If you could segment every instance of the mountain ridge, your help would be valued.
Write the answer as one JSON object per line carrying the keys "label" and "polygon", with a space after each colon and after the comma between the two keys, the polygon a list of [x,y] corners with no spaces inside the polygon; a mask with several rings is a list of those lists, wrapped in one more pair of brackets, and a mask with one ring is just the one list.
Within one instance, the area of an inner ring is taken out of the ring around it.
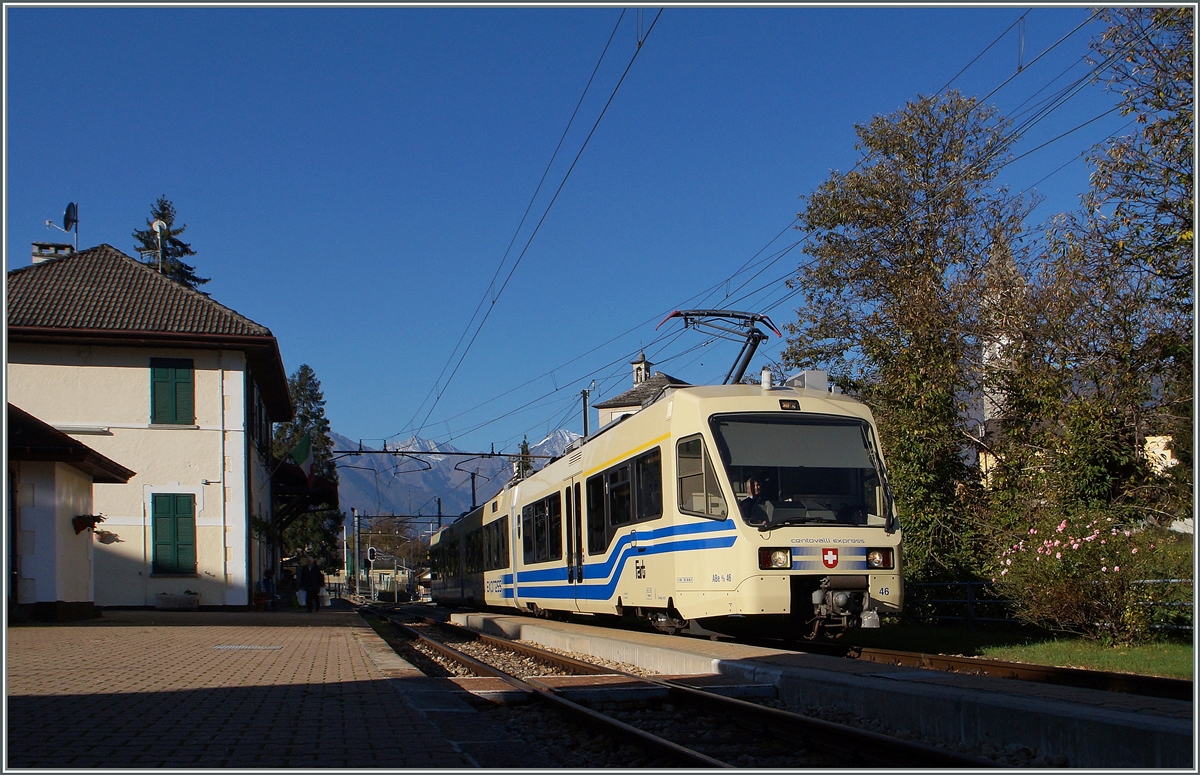
{"label": "mountain ridge", "polygon": [[[436,454],[464,452],[449,444],[442,444],[415,436],[395,445],[387,444],[387,451],[369,447],[331,430],[330,436],[335,450],[344,451],[363,449],[363,454],[344,455],[336,461],[339,475],[339,499],[342,511],[349,515],[354,508],[361,516],[408,515],[435,516],[439,513],[437,499],[441,498],[442,517],[457,517],[471,508],[471,472],[475,472],[475,503],[483,503],[499,492],[512,475],[512,465],[506,458],[474,458],[459,454]],[[530,447],[530,454],[559,456],[580,436],[560,428]],[[541,468],[549,460],[537,459],[534,468]],[[403,452],[419,452],[424,454],[409,456]]]}

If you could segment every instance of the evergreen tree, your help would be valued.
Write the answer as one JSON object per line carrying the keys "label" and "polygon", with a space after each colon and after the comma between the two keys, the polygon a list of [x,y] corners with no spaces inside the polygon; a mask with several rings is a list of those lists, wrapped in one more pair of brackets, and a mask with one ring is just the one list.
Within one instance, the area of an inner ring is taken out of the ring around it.
{"label": "evergreen tree", "polygon": [[[333,442],[330,436],[330,425],[324,414],[325,401],[320,382],[312,368],[304,363],[288,378],[289,391],[296,413],[292,422],[276,424],[272,451],[276,458],[283,459],[290,454],[307,434],[311,439],[314,476],[334,482],[338,482],[338,472],[332,457]],[[285,528],[282,538],[283,546],[288,552],[301,547],[312,553],[325,566],[333,564],[340,553],[340,528],[345,516],[336,510],[326,509],[307,513]]]}
{"label": "evergreen tree", "polygon": [[194,267],[186,263],[182,259],[196,254],[190,244],[182,241],[179,237],[186,229],[186,224],[175,228],[176,211],[172,202],[163,195],[152,205],[150,217],[146,220],[147,228],[140,230],[135,229],[132,235],[138,244],[136,250],[145,257],[144,262],[159,269],[160,262],[157,252],[159,248],[159,236],[152,226],[155,220],[162,220],[167,226],[162,235],[162,252],[161,261],[162,273],[194,290],[198,290],[198,286],[208,283],[210,279],[196,276]]}
{"label": "evergreen tree", "polygon": [[856,127],[863,158],[853,171],[834,174],[805,199],[798,226],[808,234],[808,260],[788,285],[803,292],[798,321],[788,326],[791,336],[782,360],[790,367],[827,369],[834,383],[865,401],[876,415],[905,536],[906,570],[912,578],[957,577],[976,570],[971,515],[978,478],[963,453],[977,419],[971,419],[985,341],[979,301],[991,256],[1011,252],[1032,202],[996,188],[993,182],[1011,142],[994,110],[953,92],[943,97],[920,97],[897,112]]}
{"label": "evergreen tree", "polygon": [[516,463],[516,467],[514,479],[518,481],[523,479],[533,473],[534,469],[533,459],[530,456],[530,452],[527,437],[524,437],[519,449],[519,457]]}

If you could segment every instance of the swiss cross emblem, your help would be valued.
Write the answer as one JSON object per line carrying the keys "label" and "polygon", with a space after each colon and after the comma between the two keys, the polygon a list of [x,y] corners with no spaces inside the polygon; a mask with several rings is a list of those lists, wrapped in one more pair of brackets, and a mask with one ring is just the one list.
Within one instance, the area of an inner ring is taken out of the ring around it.
{"label": "swiss cross emblem", "polygon": [[838,550],[835,548],[825,548],[822,552],[822,562],[826,567],[831,569],[836,567],[838,563]]}

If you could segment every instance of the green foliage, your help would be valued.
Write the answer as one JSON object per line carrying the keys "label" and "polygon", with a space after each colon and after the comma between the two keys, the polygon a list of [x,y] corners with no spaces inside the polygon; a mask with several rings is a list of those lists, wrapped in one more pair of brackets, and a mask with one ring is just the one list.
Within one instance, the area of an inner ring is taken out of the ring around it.
{"label": "green foliage", "polygon": [[995,557],[993,574],[1001,593],[1013,600],[1017,617],[1050,630],[1069,632],[1108,643],[1127,645],[1155,638],[1155,616],[1163,624],[1171,609],[1166,604],[1192,601],[1192,586],[1178,583],[1179,579],[1191,579],[1191,552],[1179,550],[1182,538],[1165,530],[1146,527],[1135,513],[1080,508],[1067,511],[1043,508],[1034,510],[1034,525],[1025,533],[1011,536],[1012,542]]}
{"label": "green foliage", "polygon": [[973,573],[975,476],[963,453],[970,397],[976,385],[981,338],[980,296],[993,255],[1008,256],[1032,201],[997,189],[992,181],[1005,158],[1010,140],[994,110],[953,92],[945,97],[920,97],[895,113],[856,127],[863,159],[850,173],[836,172],[805,200],[799,227],[806,232],[809,260],[788,284],[804,294],[798,321],[788,326],[791,336],[782,360],[791,367],[828,369],[834,382],[866,402],[876,415],[905,534],[906,574],[913,580],[952,577]]}
{"label": "green foliage", "polygon": [[146,221],[147,229],[135,229],[132,234],[138,244],[136,249],[141,254],[147,256],[144,260],[149,265],[159,268],[160,262],[157,252],[159,248],[159,234],[151,227],[154,221],[161,220],[168,226],[162,236],[161,249],[161,265],[163,274],[181,283],[194,290],[198,290],[198,286],[208,283],[211,278],[201,278],[196,275],[194,267],[186,263],[182,259],[196,254],[189,244],[178,238],[186,229],[186,224],[175,228],[176,211],[172,202],[163,195],[152,205],[150,217]]}
{"label": "green foliage", "polygon": [[[289,377],[288,386],[295,413],[292,422],[276,424],[272,448],[274,457],[284,459],[308,433],[312,441],[313,475],[337,483],[338,475],[332,456],[333,442],[329,435],[330,425],[324,414],[325,401],[320,382],[312,368],[304,363]],[[340,552],[341,537],[340,528],[345,516],[338,511],[326,509],[305,513],[285,528],[280,538],[282,547],[289,552],[299,549],[317,558],[324,568],[336,565]]]}
{"label": "green foliage", "polygon": [[320,381],[309,364],[303,364],[288,378],[289,392],[295,411],[294,419],[290,422],[276,424],[272,450],[276,458],[283,459],[297,446],[307,433],[311,436],[314,461],[313,474],[336,482],[338,477],[336,466],[332,459],[333,441],[329,435],[331,427],[325,415],[325,401]]}
{"label": "green foliage", "polygon": [[519,457],[517,461],[516,472],[514,477],[514,481],[520,481],[534,472],[534,466],[526,436],[525,436],[519,448]]}

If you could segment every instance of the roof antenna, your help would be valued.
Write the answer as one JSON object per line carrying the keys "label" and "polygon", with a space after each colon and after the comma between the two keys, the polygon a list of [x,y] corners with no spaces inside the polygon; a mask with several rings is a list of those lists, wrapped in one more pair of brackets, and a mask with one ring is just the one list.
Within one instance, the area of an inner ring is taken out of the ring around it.
{"label": "roof antenna", "polygon": [[71,233],[74,229],[74,250],[78,252],[78,225],[77,204],[71,201],[66,207],[63,218],[63,225],[61,228],[50,219],[45,220],[45,224],[48,228],[52,227],[66,233]]}
{"label": "roof antenna", "polygon": [[158,259],[159,261],[159,267],[160,275],[163,271],[163,257],[162,242],[163,234],[168,228],[166,223],[161,220],[155,220],[151,225],[156,234]]}

